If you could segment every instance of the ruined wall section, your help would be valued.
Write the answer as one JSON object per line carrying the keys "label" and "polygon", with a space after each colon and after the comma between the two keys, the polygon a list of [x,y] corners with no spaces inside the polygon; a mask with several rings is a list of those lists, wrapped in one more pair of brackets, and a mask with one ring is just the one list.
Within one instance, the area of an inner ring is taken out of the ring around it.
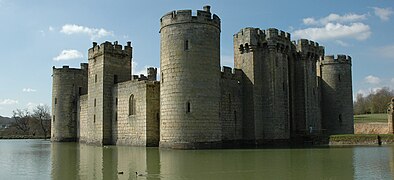
{"label": "ruined wall section", "polygon": [[113,100],[114,105],[112,109],[112,122],[113,142],[118,145],[147,146],[158,146],[159,140],[159,121],[158,117],[159,111],[159,83],[156,81],[126,81],[128,82],[118,83],[113,89]]}
{"label": "ruined wall section", "polygon": [[243,95],[242,90],[242,71],[238,69],[234,69],[234,70],[229,67],[223,67],[223,71],[221,73],[220,88],[221,88],[220,111],[220,118],[222,130],[222,139],[224,142],[229,141],[238,141],[242,140],[242,132],[243,114],[242,110],[243,105],[242,100]]}
{"label": "ruined wall section", "polygon": [[87,77],[88,67],[86,63],[82,63],[80,69],[74,68],[69,68],[69,66],[64,66],[61,68],[57,68],[53,67],[53,76],[52,99],[52,111],[51,136],[51,141],[77,141],[77,134],[78,126],[77,128],[78,116],[78,104],[79,96],[87,93]]}
{"label": "ruined wall section", "polygon": [[89,82],[88,95],[89,93],[88,102],[88,131],[95,132],[94,135],[84,140],[88,143],[100,144],[102,145],[107,144],[111,144],[112,126],[111,128],[112,109],[109,107],[112,107],[112,87],[117,83],[127,81],[131,79],[131,67],[132,49],[130,41],[124,48],[116,42],[113,44],[109,42],[105,42],[100,45],[93,43],[93,47],[89,49]]}
{"label": "ruined wall section", "polygon": [[326,130],[327,134],[354,134],[353,106],[351,64],[351,57],[344,55],[340,55],[336,58],[333,56],[325,56],[324,59],[319,61],[320,67],[320,73],[322,81],[321,89],[322,93],[322,128]]}
{"label": "ruined wall section", "polygon": [[293,98],[294,106],[294,115],[295,123],[294,129],[299,136],[306,133],[311,133],[309,128],[312,128],[312,133],[321,133],[321,121],[320,102],[321,104],[319,79],[317,75],[317,65],[318,61],[324,57],[324,47],[315,42],[304,39],[301,39],[294,43],[297,54],[296,55],[297,57],[294,63],[294,90],[295,90]]}
{"label": "ruined wall section", "polygon": [[219,116],[220,84],[220,19],[216,14],[211,14],[209,6],[205,6],[203,10],[198,10],[196,16],[192,16],[192,10],[179,10],[168,13],[160,19],[161,25],[160,33],[161,37],[161,60],[160,65],[161,69],[160,106],[160,116],[161,120],[160,133],[160,147],[187,148],[194,148],[220,146],[221,136],[221,128]]}

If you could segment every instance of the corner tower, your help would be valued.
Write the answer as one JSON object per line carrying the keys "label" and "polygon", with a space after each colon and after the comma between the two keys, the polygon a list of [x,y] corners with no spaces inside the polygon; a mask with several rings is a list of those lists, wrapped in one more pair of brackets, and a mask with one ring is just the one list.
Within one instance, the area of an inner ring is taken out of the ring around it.
{"label": "corner tower", "polygon": [[69,68],[69,66],[64,66],[61,68],[57,68],[53,67],[52,100],[52,112],[51,135],[51,141],[76,141],[78,136],[77,135],[77,122],[78,102],[80,95],[87,94],[87,84],[88,64],[82,63],[80,69],[74,68]]}
{"label": "corner tower", "polygon": [[320,73],[317,74],[321,77],[322,83],[321,89],[322,97],[322,128],[326,130],[328,135],[335,134],[353,134],[354,132],[353,107],[352,90],[351,60],[351,56],[339,55],[335,59],[334,56],[325,56],[323,60],[320,60]]}
{"label": "corner tower", "polygon": [[100,145],[111,144],[112,128],[112,108],[113,102],[112,93],[112,89],[115,84],[126,81],[131,80],[131,67],[132,51],[131,42],[128,42],[126,46],[119,45],[116,40],[113,44],[109,42],[105,42],[100,45],[94,42],[93,47],[89,49],[88,54],[89,67],[88,84],[88,111],[87,124],[89,135],[86,137],[81,137],[81,141],[89,143],[100,144]]}
{"label": "corner tower", "polygon": [[195,148],[217,146],[221,140],[221,129],[219,117],[220,82],[220,18],[216,15],[210,13],[210,6],[204,6],[204,10],[198,10],[196,16],[192,16],[192,10],[183,10],[173,11],[165,15],[160,19],[161,25],[160,31],[161,37],[161,58],[160,65],[161,69],[160,106],[160,147],[187,148]]}

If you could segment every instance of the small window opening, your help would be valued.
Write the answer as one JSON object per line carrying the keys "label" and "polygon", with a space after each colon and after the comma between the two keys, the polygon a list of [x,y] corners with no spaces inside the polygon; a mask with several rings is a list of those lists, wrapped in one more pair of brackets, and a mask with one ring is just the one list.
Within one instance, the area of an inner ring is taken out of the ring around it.
{"label": "small window opening", "polygon": [[93,120],[94,124],[96,121],[96,115],[94,113]]}
{"label": "small window opening", "polygon": [[165,74],[161,73],[161,83],[164,83],[164,75]]}
{"label": "small window opening", "polygon": [[52,117],[53,122],[55,122],[55,115],[53,115],[53,119]]}
{"label": "small window opening", "polygon": [[186,40],[185,39],[184,50],[189,50],[189,42],[190,41]]}
{"label": "small window opening", "polygon": [[96,99],[94,99],[94,107],[96,107]]}
{"label": "small window opening", "polygon": [[191,105],[189,101],[186,103],[186,113],[190,113],[191,111]]}
{"label": "small window opening", "polygon": [[97,74],[95,74],[95,84],[97,81]]}
{"label": "small window opening", "polygon": [[57,98],[55,98],[54,102],[55,100],[55,104],[57,104]]}
{"label": "small window opening", "polygon": [[78,91],[79,95],[82,95],[82,87],[79,87]]}
{"label": "small window opening", "polygon": [[134,95],[132,95],[134,94],[130,95],[129,102],[129,115],[135,115],[136,111],[135,113],[136,109],[135,108],[136,104]]}
{"label": "small window opening", "polygon": [[239,48],[239,49],[242,55],[243,52],[244,54],[244,47],[242,43]]}
{"label": "small window opening", "polygon": [[118,98],[116,98],[115,101],[115,105],[118,105]]}
{"label": "small window opening", "polygon": [[341,125],[342,125],[342,114],[339,114],[338,120]]}
{"label": "small window opening", "polygon": [[342,75],[338,74],[338,81],[341,81],[341,76]]}
{"label": "small window opening", "polygon": [[118,120],[117,113],[116,111],[115,114],[115,122]]}
{"label": "small window opening", "polygon": [[118,76],[116,75],[114,75],[114,84],[118,83]]}

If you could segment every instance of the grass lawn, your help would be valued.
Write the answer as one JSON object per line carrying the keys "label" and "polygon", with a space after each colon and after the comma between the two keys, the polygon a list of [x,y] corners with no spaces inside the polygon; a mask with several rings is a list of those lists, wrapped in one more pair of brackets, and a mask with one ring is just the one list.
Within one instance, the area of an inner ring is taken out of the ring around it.
{"label": "grass lawn", "polygon": [[357,123],[361,123],[378,122],[383,122],[387,123],[388,117],[387,119],[387,114],[385,113],[381,113],[383,114],[366,114],[358,115],[354,115],[354,122]]}

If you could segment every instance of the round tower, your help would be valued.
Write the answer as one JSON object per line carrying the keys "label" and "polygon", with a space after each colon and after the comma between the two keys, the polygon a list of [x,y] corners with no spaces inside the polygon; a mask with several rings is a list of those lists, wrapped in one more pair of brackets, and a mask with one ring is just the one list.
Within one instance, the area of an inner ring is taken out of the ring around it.
{"label": "round tower", "polygon": [[78,119],[78,100],[80,95],[87,93],[87,71],[88,65],[84,63],[81,65],[81,69],[73,68],[69,68],[69,66],[64,66],[61,68],[57,68],[53,67],[53,71],[52,104],[52,112],[51,135],[51,141],[76,141],[78,137],[77,121]]}
{"label": "round tower", "polygon": [[353,106],[352,86],[351,63],[351,57],[344,55],[338,55],[336,59],[334,56],[325,56],[323,60],[320,60],[320,75],[322,82],[321,81],[322,109],[322,125],[323,130],[325,129],[327,134],[354,134]]}
{"label": "round tower", "polygon": [[205,6],[203,10],[198,10],[196,16],[192,16],[192,10],[183,10],[173,11],[165,15],[160,19],[161,25],[160,29],[161,39],[161,58],[160,65],[161,69],[160,106],[160,147],[185,148],[192,148],[211,147],[219,145],[221,140],[221,130],[219,118],[219,109],[220,89],[219,85],[220,73],[220,19],[216,14],[211,14],[209,6]]}

